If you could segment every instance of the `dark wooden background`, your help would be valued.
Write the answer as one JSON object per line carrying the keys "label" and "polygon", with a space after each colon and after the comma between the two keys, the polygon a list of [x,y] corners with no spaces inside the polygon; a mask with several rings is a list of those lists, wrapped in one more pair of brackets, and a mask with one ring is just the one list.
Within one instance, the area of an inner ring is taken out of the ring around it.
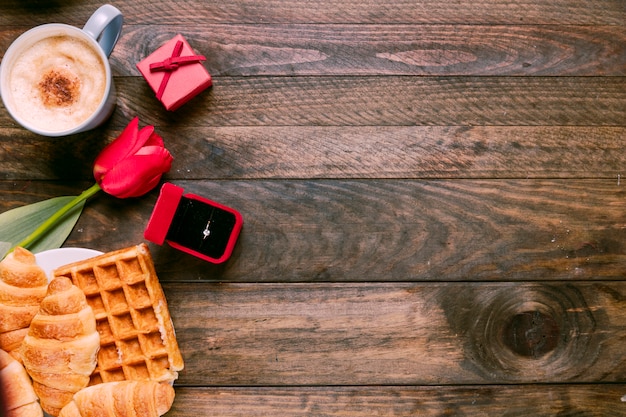
{"label": "dark wooden background", "polygon": [[[186,366],[177,383],[172,417],[221,416],[626,416],[626,255],[626,4],[623,0],[423,1],[190,0],[112,1],[125,15],[124,33],[110,58],[118,91],[117,111],[106,125],[89,133],[58,139],[39,138],[16,125],[0,104],[0,211],[60,195],[76,195],[92,183],[91,166],[97,153],[136,115],[142,124],[154,124],[176,159],[165,180],[240,210],[246,223],[231,261],[218,267],[166,247],[150,246],[167,296]],[[134,64],[179,32],[204,56],[215,85],[174,113],[163,110]],[[142,242],[144,229],[158,193],[156,189],[145,197],[123,201],[101,194],[90,201],[66,245],[110,251]],[[101,2],[11,0],[0,3],[0,54],[24,29],[53,20],[81,26]]]}

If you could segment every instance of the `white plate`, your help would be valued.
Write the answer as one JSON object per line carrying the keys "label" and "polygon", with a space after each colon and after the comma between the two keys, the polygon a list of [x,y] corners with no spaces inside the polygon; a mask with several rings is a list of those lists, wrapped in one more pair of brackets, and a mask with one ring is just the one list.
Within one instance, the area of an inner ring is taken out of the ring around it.
{"label": "white plate", "polygon": [[104,253],[96,250],[83,248],[59,248],[45,251],[35,254],[37,263],[45,272],[49,280],[51,280],[53,270],[65,265],[83,260],[100,255]]}

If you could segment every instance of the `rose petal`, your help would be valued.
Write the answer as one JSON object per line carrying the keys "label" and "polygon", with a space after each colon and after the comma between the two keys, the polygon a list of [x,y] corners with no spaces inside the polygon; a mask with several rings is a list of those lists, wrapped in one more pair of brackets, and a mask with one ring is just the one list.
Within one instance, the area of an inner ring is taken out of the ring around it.
{"label": "rose petal", "polygon": [[119,162],[128,156],[134,154],[136,145],[138,138],[138,124],[139,120],[136,116],[131,121],[117,138],[106,146],[95,159],[93,171],[96,181],[99,181],[102,176]]}
{"label": "rose petal", "polygon": [[158,146],[144,146],[135,153],[135,155],[141,155],[146,156],[154,154],[157,155],[162,155],[163,151],[167,151],[164,147]]}
{"label": "rose petal", "polygon": [[154,126],[148,125],[139,130],[138,134],[139,140],[137,141],[141,142],[142,146],[143,146],[147,143],[154,132]]}
{"label": "rose petal", "polygon": [[164,147],[164,142],[161,136],[159,135],[155,132],[153,132],[145,143],[144,146],[155,146]]}
{"label": "rose petal", "polygon": [[97,181],[109,170],[124,159],[134,154],[149,141],[153,141],[152,137],[154,133],[154,126],[147,126],[138,131],[139,118],[135,117],[127,126],[118,138],[105,147],[95,160],[94,167],[94,176]]}
{"label": "rose petal", "polygon": [[120,198],[136,197],[145,194],[154,188],[160,179],[163,173],[169,171],[173,159],[171,155],[165,148],[151,147],[153,149],[150,153],[139,155],[134,155],[122,161],[101,178],[100,186],[107,193]]}

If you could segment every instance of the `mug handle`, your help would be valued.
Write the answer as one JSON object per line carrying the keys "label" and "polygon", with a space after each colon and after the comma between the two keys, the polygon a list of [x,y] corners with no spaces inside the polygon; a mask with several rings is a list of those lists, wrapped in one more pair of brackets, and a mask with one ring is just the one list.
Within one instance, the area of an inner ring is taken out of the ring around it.
{"label": "mug handle", "polygon": [[105,4],[94,12],[83,27],[83,31],[93,38],[97,41],[107,57],[110,55],[121,34],[123,19],[122,13],[115,7],[109,4]]}

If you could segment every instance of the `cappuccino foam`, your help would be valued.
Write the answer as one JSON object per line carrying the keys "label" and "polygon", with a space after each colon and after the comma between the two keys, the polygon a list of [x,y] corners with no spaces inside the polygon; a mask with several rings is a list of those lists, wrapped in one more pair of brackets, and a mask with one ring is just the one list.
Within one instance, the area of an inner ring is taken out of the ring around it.
{"label": "cappuccino foam", "polygon": [[106,90],[106,74],[104,64],[99,54],[86,41],[67,35],[59,35],[37,41],[18,56],[9,75],[9,82],[12,96],[11,101],[14,112],[27,123],[39,129],[47,131],[63,131],[79,125],[90,117],[100,105]]}

